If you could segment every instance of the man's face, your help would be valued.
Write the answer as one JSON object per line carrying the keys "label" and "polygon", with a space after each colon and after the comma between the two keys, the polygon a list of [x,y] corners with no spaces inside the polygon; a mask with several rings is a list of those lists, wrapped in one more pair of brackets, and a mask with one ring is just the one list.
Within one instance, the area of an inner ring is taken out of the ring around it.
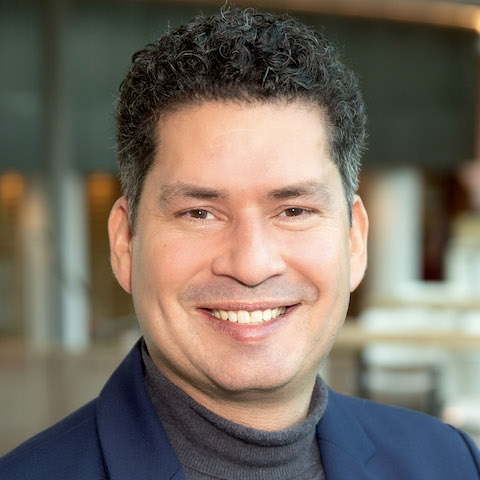
{"label": "man's face", "polygon": [[301,105],[204,103],[170,114],[159,124],[159,141],[154,164],[146,179],[139,206],[135,235],[131,235],[126,218],[126,202],[121,199],[114,208],[110,221],[113,268],[122,286],[132,293],[136,311],[151,356],[159,369],[172,381],[196,398],[196,394],[223,395],[283,389],[311,389],[318,369],[333,343],[346,314],[350,292],[361,280],[365,267],[366,215],[359,199],[355,199],[353,225],[351,229],[339,172],[331,160],[323,117],[318,110]]}

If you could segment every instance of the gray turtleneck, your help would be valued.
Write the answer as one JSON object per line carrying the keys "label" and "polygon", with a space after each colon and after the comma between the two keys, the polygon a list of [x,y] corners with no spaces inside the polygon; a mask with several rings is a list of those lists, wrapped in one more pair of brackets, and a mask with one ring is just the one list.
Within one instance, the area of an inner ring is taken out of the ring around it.
{"label": "gray turtleneck", "polygon": [[143,343],[142,354],[145,370],[145,383],[149,395],[188,480],[209,480],[213,479],[240,480],[325,480],[316,434],[316,427],[326,409],[327,399],[327,388],[319,376],[317,380],[307,417],[301,424],[285,430],[277,431],[264,431],[246,427],[232,422],[215,414],[198,403],[164,377],[155,366]]}

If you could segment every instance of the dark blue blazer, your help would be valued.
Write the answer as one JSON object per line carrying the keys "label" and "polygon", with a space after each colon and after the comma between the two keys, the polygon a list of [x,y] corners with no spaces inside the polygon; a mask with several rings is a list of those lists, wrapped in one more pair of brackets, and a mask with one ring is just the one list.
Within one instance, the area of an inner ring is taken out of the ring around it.
{"label": "dark blue blazer", "polygon": [[[62,421],[19,446],[0,460],[0,480],[148,480],[185,479],[182,469],[149,398],[145,388],[140,348],[138,343],[113,374],[98,397]],[[327,409],[317,429],[317,433],[321,456],[327,480],[429,480],[467,480],[480,479],[480,452],[465,434],[437,420],[421,414],[340,395],[330,391]]]}

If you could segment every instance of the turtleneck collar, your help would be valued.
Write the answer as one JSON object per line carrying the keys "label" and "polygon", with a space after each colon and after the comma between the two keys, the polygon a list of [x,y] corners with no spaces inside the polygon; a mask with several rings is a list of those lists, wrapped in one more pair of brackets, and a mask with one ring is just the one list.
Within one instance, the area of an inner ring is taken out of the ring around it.
{"label": "turtleneck collar", "polygon": [[232,479],[253,480],[258,478],[280,480],[294,479],[303,480],[324,479],[316,435],[316,427],[326,409],[328,394],[327,387],[319,376],[315,385],[307,418],[300,424],[288,429],[277,431],[265,431],[247,427],[230,421],[205,408],[163,376],[153,363],[143,341],[142,348],[142,356],[145,368],[145,383],[150,398],[188,479]]}

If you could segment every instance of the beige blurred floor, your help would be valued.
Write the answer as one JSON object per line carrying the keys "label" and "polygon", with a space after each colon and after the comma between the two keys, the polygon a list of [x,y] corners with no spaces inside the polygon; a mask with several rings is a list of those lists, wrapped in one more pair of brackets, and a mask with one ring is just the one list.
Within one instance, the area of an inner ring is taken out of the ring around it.
{"label": "beige blurred floor", "polygon": [[110,346],[92,349],[80,355],[69,355],[59,352],[51,352],[47,354],[35,354],[26,352],[20,343],[12,342],[0,342],[0,455],[4,454],[26,439],[56,422],[97,395],[110,375],[127,352],[126,348]]}

